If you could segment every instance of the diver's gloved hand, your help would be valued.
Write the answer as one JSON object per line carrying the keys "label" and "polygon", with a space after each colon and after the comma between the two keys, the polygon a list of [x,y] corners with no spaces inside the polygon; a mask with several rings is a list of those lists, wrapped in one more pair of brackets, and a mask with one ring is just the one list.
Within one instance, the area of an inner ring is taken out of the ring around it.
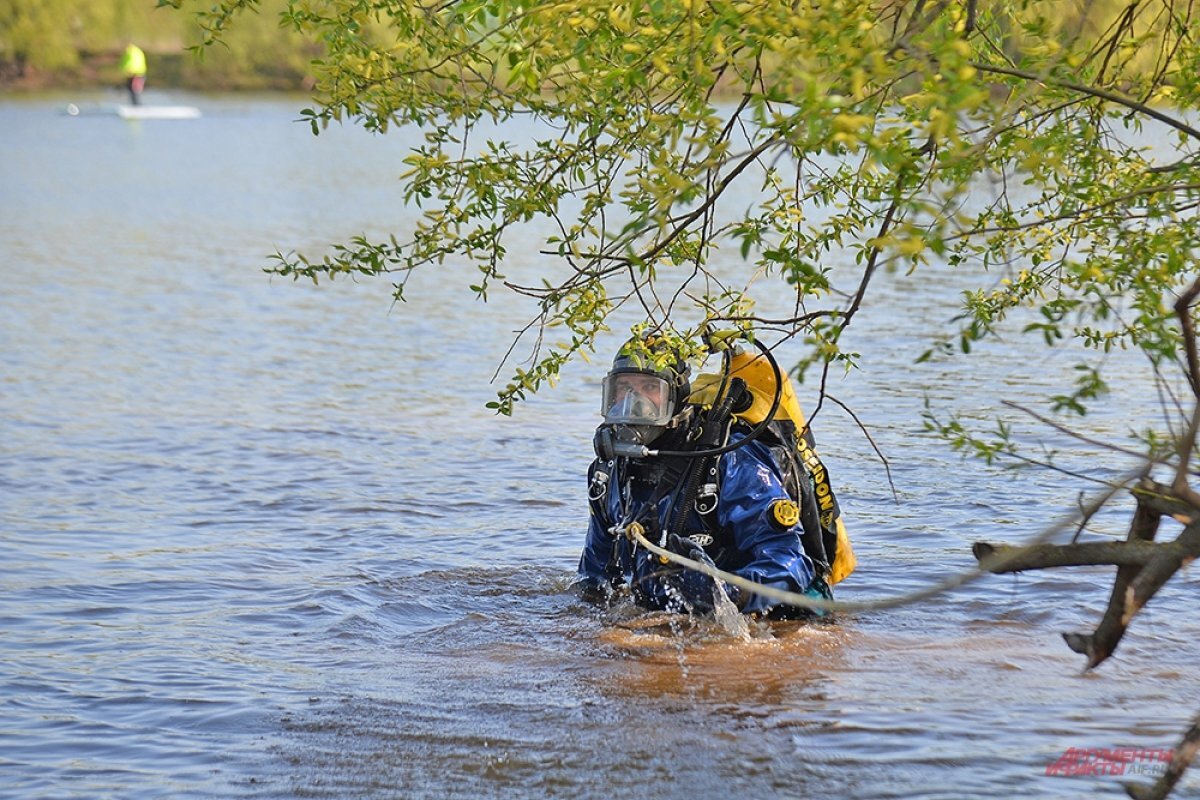
{"label": "diver's gloved hand", "polygon": [[[708,575],[692,569],[685,568],[676,577],[674,583],[683,602],[689,611],[704,613],[712,610],[714,601],[714,579]],[[711,559],[700,546],[690,540],[671,533],[667,540],[668,549],[685,557],[715,567]]]}
{"label": "diver's gloved hand", "polygon": [[669,534],[667,538],[667,549],[684,557],[710,565],[715,567],[712,561],[700,546],[691,540],[676,534]]}

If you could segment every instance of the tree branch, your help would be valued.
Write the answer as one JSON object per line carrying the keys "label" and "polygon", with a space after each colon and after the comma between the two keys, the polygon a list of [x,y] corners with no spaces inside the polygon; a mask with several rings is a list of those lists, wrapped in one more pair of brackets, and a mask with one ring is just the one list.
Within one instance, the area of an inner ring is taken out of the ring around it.
{"label": "tree branch", "polygon": [[972,66],[979,71],[1016,77],[1035,82],[1040,82],[1067,89],[1110,102],[1136,111],[1179,131],[1196,140],[1200,140],[1200,131],[1175,118],[1152,107],[1128,97],[1096,87],[1089,86],[1070,81],[1052,79],[1036,73],[1023,70],[986,64],[979,62],[972,62]]}
{"label": "tree branch", "polygon": [[1188,525],[1200,517],[1200,507],[1192,505],[1175,496],[1170,488],[1146,478],[1130,491],[1138,501],[1163,516],[1170,516]]}
{"label": "tree branch", "polygon": [[[1071,649],[1087,656],[1088,660],[1085,670],[1093,669],[1113,654],[1133,618],[1174,575],[1186,563],[1200,555],[1200,524],[1193,523],[1174,541],[1174,547],[1160,545],[1155,555],[1143,566],[1120,567],[1104,617],[1093,634],[1064,633],[1064,639]],[[1140,506],[1131,526],[1130,543],[1135,542],[1135,537],[1146,540],[1154,536],[1160,517],[1145,506]]]}
{"label": "tree branch", "polygon": [[1175,493],[1182,499],[1195,506],[1200,507],[1200,497],[1188,484],[1188,470],[1194,450],[1197,434],[1200,429],[1200,358],[1197,354],[1196,336],[1191,317],[1191,305],[1200,293],[1200,278],[1197,278],[1187,290],[1176,301],[1174,308],[1179,320],[1184,342],[1188,377],[1196,400],[1187,430],[1179,443],[1178,453],[1179,461],[1172,487]]}
{"label": "tree branch", "polygon": [[1164,774],[1152,785],[1148,787],[1139,784],[1125,783],[1125,788],[1130,797],[1136,800],[1165,800],[1200,749],[1200,714],[1193,719],[1191,726],[1175,749],[1174,754]]}
{"label": "tree branch", "polygon": [[1109,565],[1142,567],[1156,557],[1162,549],[1183,550],[1175,543],[1155,543],[1151,541],[1124,541],[1120,542],[1094,542],[1067,544],[1045,544],[1029,547],[1014,545],[995,545],[984,542],[976,542],[972,547],[973,554],[981,563],[990,557],[1003,558],[1003,564],[985,568],[997,574],[1063,567]]}

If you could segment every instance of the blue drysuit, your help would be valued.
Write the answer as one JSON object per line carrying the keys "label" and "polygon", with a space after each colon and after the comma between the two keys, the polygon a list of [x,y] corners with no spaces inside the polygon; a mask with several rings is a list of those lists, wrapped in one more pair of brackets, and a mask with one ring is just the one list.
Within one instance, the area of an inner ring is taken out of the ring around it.
{"label": "blue drysuit", "polygon": [[[592,509],[585,546],[578,566],[580,584],[595,591],[629,584],[638,602],[650,608],[676,610],[690,605],[702,609],[712,606],[711,583],[707,576],[689,570],[681,574],[678,567],[663,564],[644,548],[634,548],[626,537],[609,533],[615,525],[637,518],[647,529],[647,538],[657,543],[660,530],[667,528],[677,497],[683,493],[682,480],[667,489],[633,477],[630,464],[622,458],[611,462],[594,461],[590,469]],[[802,594],[814,586],[814,568],[800,541],[801,524],[785,528],[775,521],[770,508],[773,501],[790,500],[768,447],[756,440],[722,455],[718,463],[719,489],[716,509],[709,513],[712,521],[706,524],[694,506],[689,511],[683,535],[710,534],[715,541],[703,549],[718,568],[758,583]],[[767,612],[776,602],[757,594],[751,594],[740,605],[744,613]],[[732,600],[740,600],[736,587],[725,587]],[[656,515],[646,508],[658,495]],[[596,472],[608,473],[608,480],[597,482]],[[601,497],[595,487],[607,484],[607,490]],[[811,595],[827,596],[827,591],[812,590]],[[682,593],[684,604],[676,599]]]}

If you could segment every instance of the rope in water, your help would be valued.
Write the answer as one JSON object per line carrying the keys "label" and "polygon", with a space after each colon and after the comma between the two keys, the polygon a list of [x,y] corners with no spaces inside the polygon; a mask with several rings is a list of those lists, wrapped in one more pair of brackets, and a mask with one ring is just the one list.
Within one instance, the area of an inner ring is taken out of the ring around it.
{"label": "rope in water", "polygon": [[927,588],[895,597],[856,602],[843,602],[821,599],[760,584],[705,563],[694,560],[658,546],[646,539],[643,527],[636,522],[614,532],[624,534],[652,553],[680,566],[697,571],[746,591],[761,595],[787,605],[811,610],[851,612],[871,611],[895,608],[933,597],[973,582],[983,576],[1015,562],[1027,548],[1042,544],[1080,520],[1090,518],[1130,481],[1144,475],[1145,467],[1129,473],[1088,504],[1065,516],[1012,552],[992,555],[981,560],[977,566]]}

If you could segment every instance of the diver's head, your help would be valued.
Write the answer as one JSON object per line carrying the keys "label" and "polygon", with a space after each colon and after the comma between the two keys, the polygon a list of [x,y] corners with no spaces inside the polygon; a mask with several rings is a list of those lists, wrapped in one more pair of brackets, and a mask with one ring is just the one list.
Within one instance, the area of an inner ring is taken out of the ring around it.
{"label": "diver's head", "polygon": [[664,350],[662,346],[651,340],[632,340],[619,351],[608,374],[604,380],[601,412],[605,418],[597,432],[595,444],[597,453],[603,458],[611,458],[615,455],[639,455],[641,449],[655,440],[674,423],[684,409],[690,391],[689,368],[685,361]]}

